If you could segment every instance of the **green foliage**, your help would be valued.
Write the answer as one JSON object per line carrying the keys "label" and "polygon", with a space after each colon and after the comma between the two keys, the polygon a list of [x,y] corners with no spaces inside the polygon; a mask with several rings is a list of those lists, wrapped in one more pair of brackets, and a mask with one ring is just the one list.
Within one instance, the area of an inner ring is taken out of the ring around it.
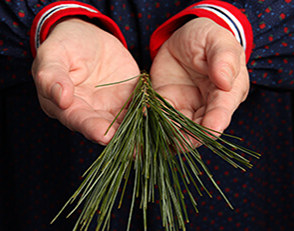
{"label": "green foliage", "polygon": [[[223,139],[226,135],[219,137],[215,135],[216,132],[203,127],[189,119],[175,109],[161,96],[152,88],[148,73],[142,73],[139,77],[138,84],[127,102],[122,109],[129,106],[122,122],[113,138],[102,153],[84,174],[84,180],[80,186],[65,205],[57,216],[70,204],[75,202],[75,206],[69,216],[81,206],[84,206],[73,230],[86,231],[98,210],[97,230],[107,230],[110,224],[111,214],[116,198],[120,195],[119,207],[123,201],[125,189],[128,185],[130,173],[134,170],[133,190],[127,230],[129,230],[134,206],[136,198],[139,198],[144,218],[144,229],[147,230],[147,205],[159,199],[163,225],[167,231],[185,230],[185,223],[189,220],[185,205],[184,188],[197,213],[195,197],[191,192],[188,186],[193,185],[201,195],[200,187],[205,190],[207,194],[211,196],[201,180],[201,175],[206,175],[231,207],[230,203],[214,180],[196,148],[192,144],[191,139],[195,139],[236,168],[251,167],[251,163],[236,151],[256,157],[260,155]],[[158,187],[159,198],[155,198],[155,187]]]}

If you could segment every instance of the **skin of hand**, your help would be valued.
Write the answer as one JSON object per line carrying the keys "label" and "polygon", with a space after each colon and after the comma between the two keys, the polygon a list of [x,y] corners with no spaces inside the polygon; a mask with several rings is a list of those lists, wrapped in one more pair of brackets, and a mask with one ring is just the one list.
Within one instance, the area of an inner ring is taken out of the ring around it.
{"label": "skin of hand", "polygon": [[129,81],[125,83],[99,88],[95,88],[96,85],[110,83],[120,81],[140,74],[139,68],[131,55],[119,40],[109,33],[90,23],[76,18],[71,18],[57,24],[46,39],[38,49],[37,54],[32,66],[32,72],[37,89],[38,97],[42,108],[47,115],[57,119],[71,130],[80,132],[88,139],[101,144],[106,145],[113,136],[120,122],[120,117],[105,136],[105,132],[110,124],[129,97],[136,84],[136,80]]}
{"label": "skin of hand", "polygon": [[[232,33],[217,24],[211,20],[206,18],[197,18],[188,22],[178,29],[172,35],[161,47],[153,61],[150,72],[151,77],[154,89],[172,104],[175,108],[194,121],[204,126],[219,132],[223,132],[228,126],[231,120],[232,115],[242,101],[246,99],[249,89],[249,77],[246,65],[245,53],[243,49]],[[199,146],[200,144],[193,140],[194,145]]]}

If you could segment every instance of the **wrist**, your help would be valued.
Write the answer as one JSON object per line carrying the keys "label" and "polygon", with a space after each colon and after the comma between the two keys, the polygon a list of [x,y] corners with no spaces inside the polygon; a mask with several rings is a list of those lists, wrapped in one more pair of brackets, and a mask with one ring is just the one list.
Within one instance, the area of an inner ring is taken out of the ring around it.
{"label": "wrist", "polygon": [[78,20],[78,21],[82,21],[78,19],[80,18],[78,18],[73,16],[66,16],[68,17],[64,17],[56,21],[50,28],[46,37],[49,37],[50,33],[53,31],[56,26],[64,22],[68,22],[72,21],[74,22]]}

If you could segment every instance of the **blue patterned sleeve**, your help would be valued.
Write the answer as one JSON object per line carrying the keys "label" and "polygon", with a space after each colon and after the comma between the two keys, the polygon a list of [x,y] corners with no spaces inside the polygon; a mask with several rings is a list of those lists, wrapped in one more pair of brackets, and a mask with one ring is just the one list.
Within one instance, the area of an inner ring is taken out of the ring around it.
{"label": "blue patterned sleeve", "polygon": [[51,1],[18,1],[4,0],[0,2],[0,68],[1,72],[0,79],[0,89],[2,89],[13,85],[31,81],[30,67],[33,59],[32,58],[30,50],[29,37],[29,33],[32,22],[36,14],[45,6],[51,3]]}
{"label": "blue patterned sleeve", "polygon": [[294,89],[294,77],[293,73],[294,67],[294,39],[293,35],[294,31],[294,2],[291,0],[262,0],[258,1],[254,0],[249,0],[247,1],[229,1],[234,5],[243,11],[252,25],[254,38],[254,48],[247,66],[249,70],[252,83],[259,85],[273,88],[288,89]]}

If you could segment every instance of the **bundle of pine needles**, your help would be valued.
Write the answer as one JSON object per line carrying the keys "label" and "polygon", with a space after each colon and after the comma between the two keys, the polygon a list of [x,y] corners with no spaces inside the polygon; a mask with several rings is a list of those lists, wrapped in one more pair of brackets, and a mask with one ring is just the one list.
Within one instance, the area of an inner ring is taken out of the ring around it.
{"label": "bundle of pine needles", "polygon": [[[120,126],[112,139],[102,153],[84,174],[84,180],[56,217],[70,204],[76,201],[76,205],[68,217],[83,204],[82,211],[73,230],[86,231],[98,210],[97,226],[96,230],[107,230],[110,224],[112,208],[120,193],[119,207],[123,200],[131,171],[134,171],[134,182],[127,230],[129,230],[134,206],[136,198],[139,198],[144,218],[144,230],[147,230],[147,203],[155,201],[155,187],[158,188],[161,213],[163,225],[167,231],[185,230],[185,223],[189,221],[186,209],[183,192],[184,188],[197,213],[196,202],[188,186],[193,184],[201,196],[201,187],[210,195],[200,177],[204,172],[230,206],[229,202],[215,181],[202,159],[200,154],[190,140],[195,139],[236,168],[251,167],[250,162],[237,152],[237,150],[255,157],[259,157],[259,154],[234,144],[221,137],[216,136],[214,131],[201,126],[186,117],[174,108],[152,88],[148,73],[142,73],[139,77],[138,84],[130,97],[120,112],[128,105],[128,109]],[[113,122],[117,119],[118,115]]]}

